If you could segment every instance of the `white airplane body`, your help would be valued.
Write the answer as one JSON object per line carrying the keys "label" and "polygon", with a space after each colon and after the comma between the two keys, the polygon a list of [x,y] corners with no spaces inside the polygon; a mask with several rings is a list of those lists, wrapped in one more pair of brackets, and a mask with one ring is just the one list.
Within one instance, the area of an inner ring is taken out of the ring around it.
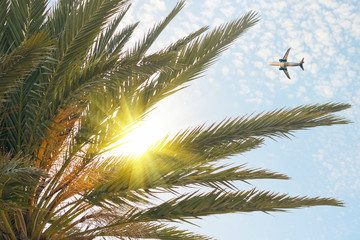
{"label": "white airplane body", "polygon": [[287,58],[290,50],[292,48],[289,48],[282,59],[279,59],[279,62],[269,62],[268,64],[272,66],[278,66],[280,67],[279,70],[283,70],[286,76],[290,79],[289,72],[288,74],[287,67],[291,66],[290,67],[300,66],[302,70],[304,70],[303,65],[304,61],[304,57],[299,63],[287,62]]}

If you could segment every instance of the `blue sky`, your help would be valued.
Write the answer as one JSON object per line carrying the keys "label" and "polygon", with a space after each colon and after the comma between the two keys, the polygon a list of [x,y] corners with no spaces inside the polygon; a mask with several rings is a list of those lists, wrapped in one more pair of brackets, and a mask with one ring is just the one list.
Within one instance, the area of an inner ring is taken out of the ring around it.
{"label": "blue sky", "polygon": [[[276,142],[268,140],[262,148],[235,157],[230,160],[238,164],[246,163],[252,168],[260,167],[286,174],[293,179],[286,181],[266,180],[250,182],[256,187],[294,195],[333,197],[345,201],[346,208],[328,207],[315,207],[268,215],[262,213],[240,214],[230,214],[203,218],[195,223],[200,227],[185,226],[194,231],[215,237],[222,240],[245,239],[360,239],[360,156],[359,126],[360,106],[360,7],[359,1],[312,0],[297,1],[243,0],[207,0],[202,1],[188,0],[186,6],[155,44],[154,49],[159,49],[195,30],[205,25],[212,27],[239,17],[249,10],[257,10],[261,16],[261,22],[246,33],[211,67],[203,77],[193,82],[190,87],[169,98],[154,111],[145,125],[152,126],[153,134],[158,133],[173,132],[181,128],[192,126],[205,122],[221,121],[226,117],[233,117],[250,113],[268,111],[286,106],[291,107],[306,104],[332,102],[350,103],[354,107],[340,113],[355,123],[348,125],[315,128],[307,131],[297,132],[292,140],[280,139]],[[170,0],[135,0],[125,23],[142,22],[134,36],[139,38],[150,28],[170,11],[177,1]],[[280,59],[289,47],[292,47],[288,60],[296,63],[305,57],[304,72],[299,68],[289,68],[290,80],[276,67],[267,66],[267,62]],[[238,188],[248,189],[253,187],[239,183]]]}

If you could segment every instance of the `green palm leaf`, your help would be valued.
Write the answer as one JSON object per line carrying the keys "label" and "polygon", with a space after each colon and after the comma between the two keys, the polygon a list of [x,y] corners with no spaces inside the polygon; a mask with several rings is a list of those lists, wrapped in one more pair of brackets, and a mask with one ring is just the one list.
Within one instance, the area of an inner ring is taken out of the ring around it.
{"label": "green palm leaf", "polygon": [[[346,124],[350,121],[332,114],[332,113],[349,108],[349,104],[328,103],[320,105],[311,105],[301,106],[291,109],[282,109],[263,114],[259,114],[252,117],[250,116],[224,120],[223,122],[211,124],[209,127],[200,126],[193,129],[189,129],[179,133],[173,139],[167,140],[163,140],[158,147],[181,152],[181,148],[185,151],[202,152],[202,157],[204,152],[216,160],[218,155],[220,158],[226,157],[226,153],[230,155],[236,153],[244,152],[240,145],[239,151],[236,147],[239,141],[243,141],[249,138],[266,137],[272,138],[277,137],[291,137],[293,130],[303,130],[318,126],[328,126],[336,124]],[[228,151],[227,147],[235,145],[233,151]]]}
{"label": "green palm leaf", "polygon": [[[102,230],[97,231],[94,233],[89,233],[88,236],[93,237],[98,236],[96,237],[102,236],[106,237],[113,236],[120,236],[129,239],[166,239],[181,240],[185,239],[190,240],[211,240],[211,238],[197,234],[195,234],[185,230],[180,230],[175,227],[169,227],[165,224],[151,223],[135,223],[125,226],[120,226],[112,228],[107,229],[105,225]],[[68,240],[75,236],[71,235],[73,234],[69,234]]]}
{"label": "green palm leaf", "polygon": [[202,216],[206,216],[219,213],[244,212],[251,212],[255,211],[272,212],[283,211],[286,209],[300,208],[305,207],[321,205],[338,206],[343,206],[343,203],[331,198],[321,198],[317,197],[313,198],[303,197],[290,197],[285,194],[273,193],[266,191],[258,191],[254,189],[249,191],[242,191],[234,193],[227,193],[215,191],[209,193],[199,194],[194,193],[181,196],[161,204],[155,207],[144,210],[134,214],[129,218],[135,221],[141,219],[141,221],[154,219],[181,220],[188,218],[198,218]]}
{"label": "green palm leaf", "polygon": [[128,7],[121,11],[121,13],[110,23],[105,32],[101,34],[95,45],[93,52],[93,59],[97,59],[102,55],[107,53],[109,56],[113,56],[119,53],[122,48],[129,39],[133,31],[138,24],[134,24],[125,28],[119,33],[115,34],[118,28],[119,24],[129,9],[130,5]]}
{"label": "green palm leaf", "polygon": [[242,17],[229,23],[220,26],[204,36],[198,38],[181,48],[178,53],[176,60],[170,63],[173,71],[165,72],[159,75],[159,77],[149,84],[144,87],[144,92],[149,92],[146,96],[145,101],[149,108],[168,96],[180,90],[181,90],[180,86],[201,76],[204,71],[210,66],[211,66],[220,54],[228,48],[231,43],[248,29],[256,24],[260,20],[255,12],[249,12]]}
{"label": "green palm leaf", "polygon": [[9,12],[7,16],[6,22],[7,22],[6,26],[7,30],[6,34],[8,46],[12,46],[12,48],[19,46],[25,39],[31,37],[32,34],[36,34],[40,29],[41,31],[46,17],[47,8],[48,0],[10,0]]}
{"label": "green palm leaf", "polygon": [[0,58],[0,97],[3,98],[3,95],[9,91],[12,87],[16,86],[19,82],[25,78],[26,74],[28,74],[35,69],[41,61],[48,57],[50,53],[53,48],[54,41],[48,38],[48,34],[44,32],[33,35],[31,38],[24,41],[20,46],[13,50],[10,54],[6,55],[2,55]]}
{"label": "green palm leaf", "polygon": [[85,58],[87,53],[94,42],[98,34],[99,34],[106,23],[106,20],[119,10],[127,1],[121,0],[103,0],[101,1],[88,1],[76,8],[77,9],[72,9],[71,13],[66,22],[65,29],[69,28],[73,30],[69,33],[65,31],[68,35],[60,36],[59,43],[59,50],[58,54],[62,57],[57,67],[55,77],[56,78],[63,74],[68,70],[72,68],[72,64],[80,59]]}
{"label": "green palm leaf", "polygon": [[5,0],[0,2],[0,51],[1,55],[6,53],[6,52],[8,49],[7,34],[6,36],[7,29],[6,22],[8,14],[9,4],[10,6],[10,0]]}

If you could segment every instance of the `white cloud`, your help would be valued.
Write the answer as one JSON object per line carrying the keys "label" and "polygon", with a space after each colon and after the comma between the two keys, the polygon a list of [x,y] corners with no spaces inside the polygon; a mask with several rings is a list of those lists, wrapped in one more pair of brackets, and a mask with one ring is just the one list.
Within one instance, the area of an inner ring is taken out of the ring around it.
{"label": "white cloud", "polygon": [[260,69],[264,68],[265,66],[264,62],[262,61],[256,61],[252,63],[253,65]]}
{"label": "white cloud", "polygon": [[333,9],[337,8],[338,4],[336,1],[332,0],[319,0],[320,3],[329,8]]}
{"label": "white cloud", "polygon": [[225,19],[221,18],[216,18],[213,20],[213,24],[211,25],[215,26],[218,26],[226,22]]}
{"label": "white cloud", "polygon": [[334,88],[330,87],[332,86],[326,85],[317,85],[319,86],[315,86],[314,89],[317,94],[327,99],[329,99],[333,97],[334,95]]}
{"label": "white cloud", "polygon": [[275,60],[272,58],[274,58],[273,53],[269,48],[261,47],[256,53],[258,56],[262,58],[265,62],[271,61]]}
{"label": "white cloud", "polygon": [[326,28],[321,28],[323,29],[319,29],[315,31],[315,36],[317,41],[322,43],[324,45],[331,45],[331,40],[329,32]]}
{"label": "white cloud", "polygon": [[234,7],[231,5],[224,7],[220,9],[220,10],[223,14],[224,15],[228,17],[232,17],[235,11],[236,11],[235,7]]}
{"label": "white cloud", "polygon": [[234,52],[231,54],[234,56],[232,62],[235,66],[236,67],[241,67],[243,64],[243,55],[242,53]]}
{"label": "white cloud", "polygon": [[228,76],[230,71],[230,70],[227,66],[223,66],[221,70],[223,75]]}
{"label": "white cloud", "polygon": [[297,90],[296,93],[296,97],[302,97],[307,91],[305,87],[304,86],[300,86]]}
{"label": "white cloud", "polygon": [[250,89],[246,84],[242,84],[238,93],[241,95],[246,95],[250,93]]}
{"label": "white cloud", "polygon": [[145,9],[147,11],[155,12],[159,11],[163,11],[166,10],[166,5],[164,1],[160,0],[148,0],[149,3],[143,5],[143,9]]}
{"label": "white cloud", "polygon": [[[320,170],[320,174],[326,174],[328,179],[331,184],[331,188],[326,190],[333,193],[341,193],[347,192],[347,194],[356,192],[360,191],[360,179],[358,176],[360,169],[360,161],[354,161],[360,153],[360,152],[356,151],[349,154],[345,152],[339,152],[334,155],[331,151],[323,149],[319,149],[317,153],[313,155],[314,159],[320,163],[324,167]],[[330,153],[332,156],[330,157]]]}
{"label": "white cloud", "polygon": [[[275,80],[278,76],[275,72],[274,70],[264,70],[266,76],[270,78],[271,80]],[[275,86],[271,85],[271,88],[267,83],[266,81],[265,86],[266,86],[271,90],[269,91],[273,92],[274,87]]]}
{"label": "white cloud", "polygon": [[351,31],[352,35],[356,40],[360,40],[360,16],[358,15],[353,15],[352,23],[351,27]]}
{"label": "white cloud", "polygon": [[262,98],[249,98],[245,100],[247,101],[245,102],[250,103],[254,103],[258,105],[262,103],[263,102]]}

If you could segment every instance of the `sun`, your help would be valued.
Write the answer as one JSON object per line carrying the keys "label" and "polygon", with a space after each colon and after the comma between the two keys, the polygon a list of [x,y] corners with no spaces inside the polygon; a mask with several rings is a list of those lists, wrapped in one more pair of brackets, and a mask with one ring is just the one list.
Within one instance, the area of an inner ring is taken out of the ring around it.
{"label": "sun", "polygon": [[149,127],[145,127],[142,125],[130,132],[123,138],[118,142],[121,145],[115,149],[117,154],[122,154],[141,155],[147,151],[152,145],[156,143],[156,130]]}
{"label": "sun", "polygon": [[140,156],[146,152],[151,147],[166,136],[166,134],[161,124],[156,121],[149,120],[141,122],[131,131],[115,144],[119,146],[112,150],[113,155],[129,155]]}
{"label": "sun", "polygon": [[165,138],[170,138],[178,133],[182,128],[186,127],[189,122],[185,121],[189,118],[190,114],[185,111],[180,115],[177,114],[178,109],[182,109],[184,104],[184,103],[174,98],[173,100],[166,103],[163,103],[155,109],[140,122],[126,135],[113,145],[118,146],[111,150],[111,155],[129,155],[140,156],[143,154],[157,143]]}

